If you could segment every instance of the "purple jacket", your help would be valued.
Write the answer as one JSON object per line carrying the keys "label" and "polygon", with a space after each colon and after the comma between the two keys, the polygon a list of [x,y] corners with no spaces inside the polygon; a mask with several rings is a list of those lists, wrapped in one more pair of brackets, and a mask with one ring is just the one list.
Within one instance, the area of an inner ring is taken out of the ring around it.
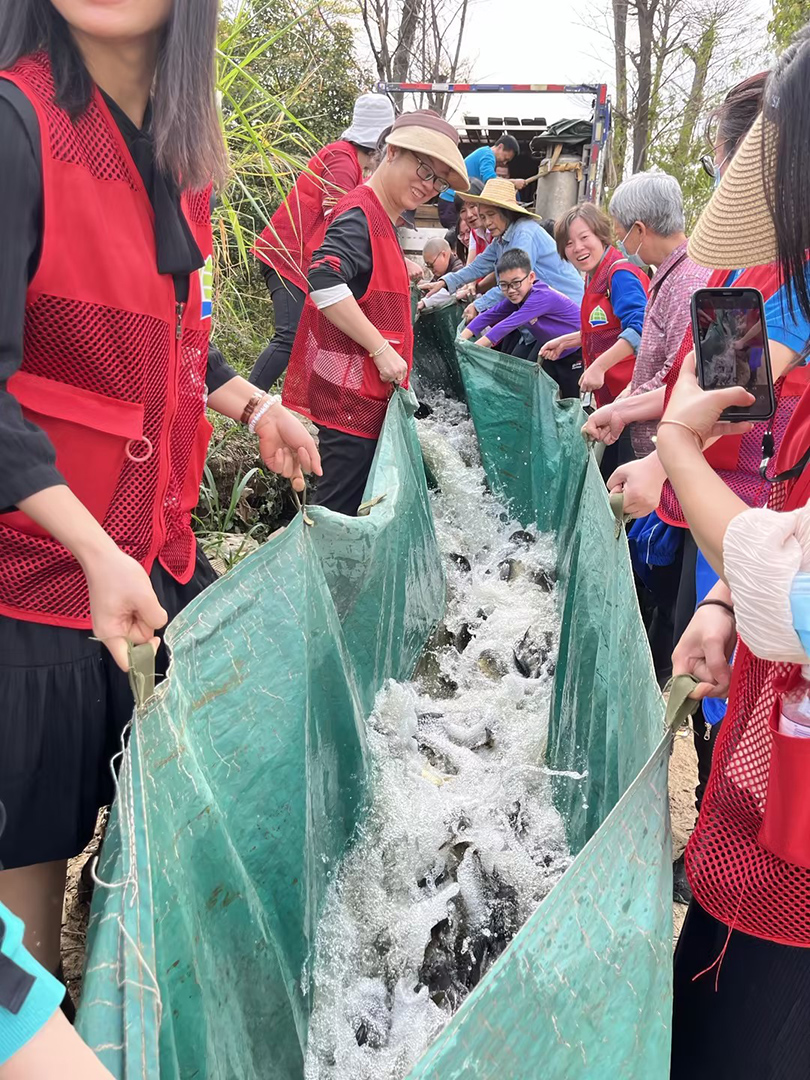
{"label": "purple jacket", "polygon": [[[580,331],[580,308],[574,301],[538,279],[521,305],[516,305],[506,297],[473,319],[468,326],[475,338],[486,336],[496,346],[511,332],[518,329],[526,329],[542,344],[557,336]],[[561,355],[566,356],[577,350],[569,349]]]}

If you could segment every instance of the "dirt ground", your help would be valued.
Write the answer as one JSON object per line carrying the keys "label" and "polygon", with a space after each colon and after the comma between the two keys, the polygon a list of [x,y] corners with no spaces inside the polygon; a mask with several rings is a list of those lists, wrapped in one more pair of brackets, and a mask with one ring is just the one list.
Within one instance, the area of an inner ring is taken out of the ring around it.
{"label": "dirt ground", "polygon": [[[90,867],[97,853],[107,814],[103,810],[94,840],[85,853],[70,863],[62,935],[63,964],[67,985],[74,1002],[78,1005],[81,994],[87,923],[90,905],[89,882]],[[680,855],[694,826],[694,791],[697,774],[697,764],[691,732],[685,731],[676,736],[670,765],[669,784],[674,856]],[[686,905],[673,903],[674,940],[677,941],[686,911]]]}
{"label": "dirt ground", "polygon": [[[670,805],[672,824],[673,846],[673,856],[677,857],[682,852],[695,824],[694,790],[697,782],[697,761],[691,730],[684,729],[675,738],[673,752],[670,763],[669,778]],[[686,912],[686,905],[673,903],[674,936],[677,941]]]}

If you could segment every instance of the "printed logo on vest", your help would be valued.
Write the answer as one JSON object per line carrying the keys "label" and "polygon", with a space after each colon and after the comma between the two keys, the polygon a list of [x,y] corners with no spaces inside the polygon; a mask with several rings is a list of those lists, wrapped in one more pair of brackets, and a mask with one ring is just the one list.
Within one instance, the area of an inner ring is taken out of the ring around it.
{"label": "printed logo on vest", "polygon": [[606,313],[602,307],[599,305],[592,310],[589,319],[589,325],[592,327],[606,325],[608,321]]}
{"label": "printed logo on vest", "polygon": [[201,319],[208,319],[212,317],[213,303],[213,258],[210,254],[206,259],[204,266],[199,270],[202,301]]}

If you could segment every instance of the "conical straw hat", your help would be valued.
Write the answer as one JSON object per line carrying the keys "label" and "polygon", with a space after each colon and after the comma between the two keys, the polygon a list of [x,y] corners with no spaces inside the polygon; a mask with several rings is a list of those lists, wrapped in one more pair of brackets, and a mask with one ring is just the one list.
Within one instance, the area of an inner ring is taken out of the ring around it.
{"label": "conical straw hat", "polygon": [[701,215],[689,241],[688,254],[699,265],[715,269],[736,269],[768,264],[777,259],[777,245],[774,224],[770,209],[767,184],[772,181],[775,170],[778,135],[776,126],[760,114],[727,168],[718,188]]}

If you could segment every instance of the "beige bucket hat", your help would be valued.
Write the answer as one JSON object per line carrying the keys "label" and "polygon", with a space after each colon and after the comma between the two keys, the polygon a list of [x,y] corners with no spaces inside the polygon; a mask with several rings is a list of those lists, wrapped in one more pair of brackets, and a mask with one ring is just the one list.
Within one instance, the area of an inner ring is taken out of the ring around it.
{"label": "beige bucket hat", "polygon": [[441,162],[449,167],[451,171],[448,181],[455,191],[467,191],[469,187],[469,180],[464,160],[458,148],[459,136],[455,128],[432,110],[417,110],[402,114],[396,119],[386,140],[387,144],[405,149],[417,154],[422,154]]}
{"label": "beige bucket hat", "polygon": [[766,177],[773,177],[778,142],[776,126],[760,114],[727,168],[719,186],[701,215],[688,243],[688,254],[699,265],[715,269],[734,269],[769,264],[777,258],[777,242],[766,189]]}
{"label": "beige bucket hat", "polygon": [[516,189],[510,180],[501,178],[494,178],[487,181],[480,195],[465,194],[465,201],[469,201],[488,205],[518,213],[540,222],[540,217],[525,208],[518,202]]}

